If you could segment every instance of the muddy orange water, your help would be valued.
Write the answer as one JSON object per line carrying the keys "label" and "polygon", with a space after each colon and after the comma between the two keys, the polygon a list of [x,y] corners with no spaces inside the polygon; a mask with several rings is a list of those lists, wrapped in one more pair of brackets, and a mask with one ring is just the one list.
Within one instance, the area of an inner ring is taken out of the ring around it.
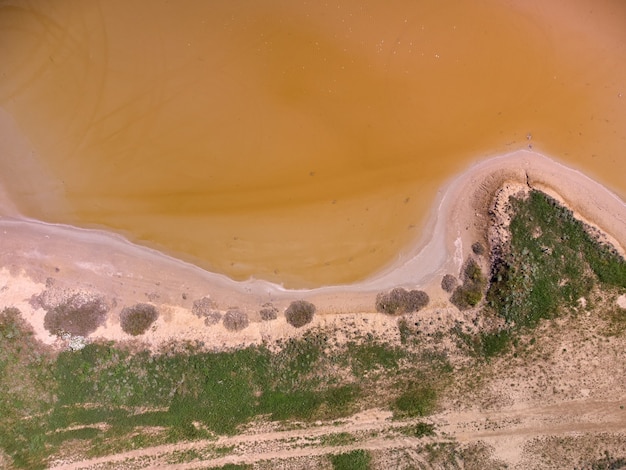
{"label": "muddy orange water", "polygon": [[624,197],[626,190],[626,5],[623,0],[493,1],[489,0],[375,1],[220,1],[0,1],[0,176],[2,185],[22,214],[46,221],[105,228],[236,279],[263,278],[294,288],[357,282],[392,262],[420,235],[427,214],[443,184],[475,160],[529,146],[583,170]]}

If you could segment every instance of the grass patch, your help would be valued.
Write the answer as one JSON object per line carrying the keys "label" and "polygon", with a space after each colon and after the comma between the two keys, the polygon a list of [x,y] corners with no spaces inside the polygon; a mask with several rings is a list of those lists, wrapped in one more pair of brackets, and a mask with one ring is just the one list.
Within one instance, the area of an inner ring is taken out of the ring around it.
{"label": "grass patch", "polygon": [[325,435],[320,438],[320,446],[343,446],[355,443],[358,440],[355,436],[347,432],[340,432],[342,433],[337,433]]}
{"label": "grass patch", "polygon": [[426,416],[433,412],[437,401],[437,394],[434,388],[426,384],[409,383],[407,390],[400,395],[394,402],[393,410],[395,418],[418,417]]}
{"label": "grass patch", "polygon": [[355,450],[350,452],[329,456],[334,470],[367,470],[371,468],[371,456],[369,452],[365,450]]}
{"label": "grass patch", "polygon": [[512,199],[514,214],[510,228],[512,233],[510,252],[494,266],[492,282],[487,295],[489,305],[510,324],[518,327],[533,327],[542,319],[555,318],[560,310],[576,308],[579,298],[588,296],[598,281],[606,285],[626,288],[626,263],[611,247],[601,244],[590,236],[582,223],[574,218],[572,212],[558,204],[555,200],[538,191],[532,191],[527,201]]}
{"label": "grass patch", "polygon": [[414,425],[407,426],[399,428],[400,432],[407,436],[420,438],[424,437],[435,436],[435,426],[432,424],[421,422]]}
{"label": "grass patch", "polygon": [[[46,460],[70,441],[88,442],[87,457],[94,457],[183,440],[209,439],[238,432],[239,427],[262,415],[274,420],[329,420],[348,416],[363,406],[387,406],[399,387],[406,387],[406,377],[410,376],[428,384],[449,374],[445,356],[386,345],[370,336],[331,346],[333,332],[316,329],[308,331],[303,337],[284,341],[274,353],[264,346],[254,346],[238,350],[219,352],[202,351],[192,344],[178,344],[175,349],[158,354],[127,349],[110,342],[91,343],[79,351],[64,351],[55,356],[41,349],[21,320],[20,312],[9,310],[0,317],[0,373],[2,377],[0,403],[3,419],[0,423],[0,445],[13,460],[16,468],[45,468]],[[430,407],[406,394],[398,402],[396,412],[409,416],[426,414]],[[371,395],[375,391],[377,403],[372,405]]]}
{"label": "grass patch", "polygon": [[514,333],[507,329],[491,332],[480,332],[476,334],[471,334],[465,333],[456,325],[451,331],[459,340],[461,346],[472,356],[481,359],[489,360],[499,355],[507,350],[510,346],[514,337]]}
{"label": "grass patch", "polygon": [[0,417],[0,445],[18,468],[44,468],[43,459],[46,455],[45,414],[52,408],[53,390],[50,386],[52,382],[49,371],[52,360],[46,349],[34,339],[32,330],[22,318],[18,309],[6,308],[0,312]]}
{"label": "grass patch", "polygon": [[[484,331],[477,334],[468,334],[455,327],[452,331],[469,353],[475,357],[488,360],[510,350],[516,342],[517,332],[533,328],[543,319],[553,319],[563,312],[573,312],[578,311],[580,298],[589,298],[595,286],[599,284],[602,289],[626,288],[626,262],[611,247],[601,244],[591,236],[582,223],[573,217],[573,213],[542,192],[532,191],[527,199],[511,199],[513,214],[510,225],[511,235],[510,245],[503,250],[503,255],[493,261],[483,314],[503,318],[506,326],[495,331]],[[479,301],[477,288],[476,297],[464,290],[466,285],[478,287],[483,283],[477,264],[468,262],[464,270],[464,284],[455,290],[451,299],[460,308]]]}
{"label": "grass patch", "polygon": [[352,371],[356,378],[375,370],[383,370],[387,372],[397,370],[399,366],[399,361],[407,356],[406,350],[371,341],[368,341],[363,343],[349,342],[347,346],[347,353]]}

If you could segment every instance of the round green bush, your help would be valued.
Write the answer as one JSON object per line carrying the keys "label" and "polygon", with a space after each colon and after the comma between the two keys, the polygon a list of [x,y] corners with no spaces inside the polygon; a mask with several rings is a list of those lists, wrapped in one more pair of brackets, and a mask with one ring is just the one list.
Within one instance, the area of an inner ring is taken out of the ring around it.
{"label": "round green bush", "polygon": [[311,322],[313,318],[316,308],[312,303],[302,300],[292,301],[285,312],[285,316],[288,323],[297,328],[299,328]]}
{"label": "round green bush", "polygon": [[124,332],[133,336],[137,336],[146,332],[151,325],[155,322],[158,317],[158,311],[153,305],[144,303],[139,303],[130,307],[126,307],[121,311],[120,316],[121,327]]}

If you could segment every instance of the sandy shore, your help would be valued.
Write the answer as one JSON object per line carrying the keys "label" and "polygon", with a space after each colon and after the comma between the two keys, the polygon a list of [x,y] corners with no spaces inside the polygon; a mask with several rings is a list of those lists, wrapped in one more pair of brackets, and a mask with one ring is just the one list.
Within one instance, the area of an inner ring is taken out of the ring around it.
{"label": "sandy shore", "polygon": [[[281,314],[274,321],[261,321],[258,312],[263,304],[270,302],[281,312],[295,299],[305,299],[314,303],[320,312],[313,324],[324,322],[327,314],[348,313],[368,315],[371,322],[385,322],[374,308],[376,294],[383,290],[401,286],[426,290],[431,298],[431,308],[445,307],[446,300],[439,286],[441,277],[447,273],[457,274],[474,241],[484,242],[489,208],[496,191],[509,181],[543,190],[573,209],[578,216],[601,230],[622,254],[626,245],[626,204],[597,182],[576,171],[539,154],[528,151],[520,151],[476,164],[455,178],[440,191],[422,237],[407,256],[363,283],[306,290],[287,290],[278,285],[262,281],[235,282],[222,275],[211,273],[148,248],[135,245],[115,234],[20,219],[7,210],[0,220],[1,251],[0,256],[0,307],[14,306],[19,308],[34,328],[38,337],[49,344],[59,340],[43,328],[44,310],[30,302],[31,297],[46,291],[62,296],[72,292],[86,292],[102,296],[111,307],[106,324],[90,336],[111,339],[130,339],[120,328],[119,313],[122,308],[140,302],[150,302],[158,307],[161,314],[154,327],[141,339],[154,345],[172,338],[198,339],[216,347],[250,343],[291,334],[296,330],[288,325]],[[191,313],[193,301],[209,296],[216,309],[222,312],[235,307],[246,312],[251,321],[248,327],[237,333],[230,332],[220,324],[205,326],[204,321]]]}

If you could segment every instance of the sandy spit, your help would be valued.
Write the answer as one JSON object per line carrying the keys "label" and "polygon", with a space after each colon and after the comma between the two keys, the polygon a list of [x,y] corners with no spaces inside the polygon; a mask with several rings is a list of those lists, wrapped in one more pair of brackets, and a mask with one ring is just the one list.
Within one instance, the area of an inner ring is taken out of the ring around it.
{"label": "sandy spit", "polygon": [[[59,340],[43,328],[44,310],[30,299],[45,291],[58,293],[87,292],[103,296],[111,307],[106,324],[92,334],[91,338],[130,339],[119,326],[119,313],[123,307],[140,302],[154,303],[162,313],[151,330],[141,339],[153,345],[172,339],[198,339],[215,347],[242,345],[290,335],[294,330],[279,313],[277,320],[261,321],[258,313],[262,305],[269,302],[281,312],[295,299],[306,299],[316,304],[319,314],[314,323],[324,322],[324,314],[362,314],[376,318],[374,305],[377,292],[398,286],[425,289],[436,303],[443,298],[439,285],[441,277],[447,273],[457,274],[474,241],[486,243],[485,232],[490,205],[497,190],[507,183],[520,183],[545,191],[572,209],[581,218],[600,229],[623,255],[626,244],[626,203],[603,186],[577,171],[535,152],[523,150],[477,163],[452,180],[440,191],[422,237],[405,257],[397,260],[385,270],[358,284],[303,290],[288,290],[278,285],[259,280],[236,282],[222,275],[209,272],[151,249],[133,244],[120,236],[106,232],[45,223],[16,217],[12,209],[3,211],[0,221],[0,307],[13,306],[20,308],[40,339],[50,344]],[[252,323],[238,333],[227,331],[222,324],[208,325],[191,313],[194,300],[209,297],[217,310],[240,309],[247,313]]]}

